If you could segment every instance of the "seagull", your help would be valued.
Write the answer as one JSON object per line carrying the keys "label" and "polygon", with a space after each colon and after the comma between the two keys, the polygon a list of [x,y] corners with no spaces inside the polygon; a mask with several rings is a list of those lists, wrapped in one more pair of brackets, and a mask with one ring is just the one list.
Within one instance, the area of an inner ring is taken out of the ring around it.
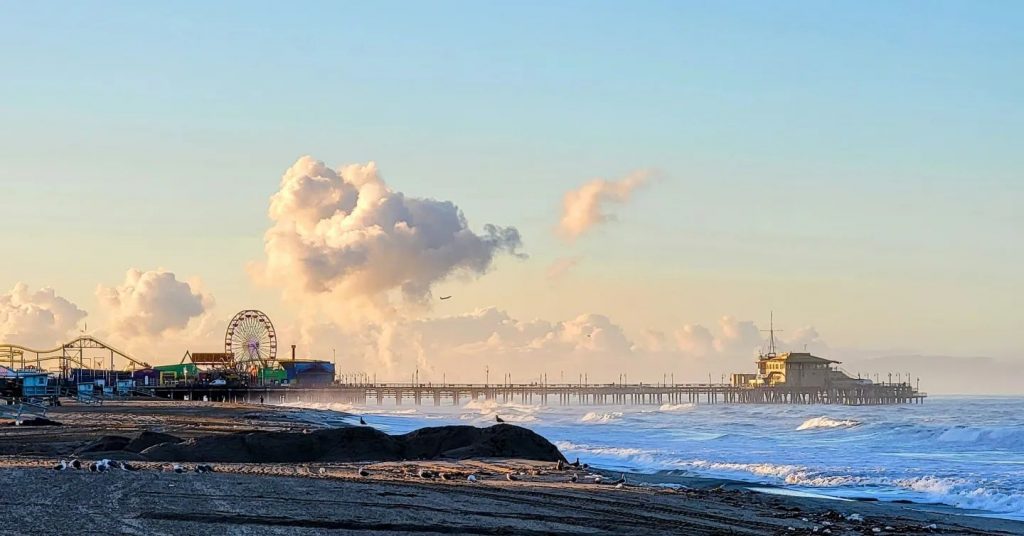
{"label": "seagull", "polygon": [[556,469],[558,471],[564,471],[565,469],[565,465],[562,459],[557,460]]}
{"label": "seagull", "polygon": [[515,481],[519,481],[518,477],[511,473],[507,473],[506,475],[506,479],[513,482]]}
{"label": "seagull", "polygon": [[319,467],[317,473],[318,471],[318,474],[322,475],[326,474],[326,469],[323,467]]}
{"label": "seagull", "polygon": [[569,465],[571,465],[576,468],[580,468],[580,461],[578,457],[574,460],[576,461]]}
{"label": "seagull", "polygon": [[370,475],[369,471],[365,468],[360,468],[358,472],[358,475],[362,477],[366,477],[370,476]]}
{"label": "seagull", "polygon": [[603,482],[602,476],[598,475],[594,477],[594,483],[597,484],[602,484]]}
{"label": "seagull", "polygon": [[453,296],[449,295],[448,296],[444,296],[440,297],[440,300],[447,300],[451,298]]}
{"label": "seagull", "polygon": [[63,460],[59,460],[61,461],[52,469],[59,471],[67,470],[68,466],[68,465],[67,461]]}
{"label": "seagull", "polygon": [[572,473],[574,474],[570,477],[570,482],[572,483],[576,483],[578,480],[578,476],[576,473]]}
{"label": "seagull", "polygon": [[476,475],[472,474],[471,474],[467,477],[467,481],[473,483],[477,482],[477,478]]}
{"label": "seagull", "polygon": [[611,483],[618,485],[623,484],[627,481],[626,480],[624,473],[622,473],[619,479]]}
{"label": "seagull", "polygon": [[175,473],[180,474],[184,473],[185,471],[183,467],[181,465],[177,464],[173,464],[172,469]]}
{"label": "seagull", "polygon": [[73,459],[70,463],[71,467],[76,470],[80,470],[82,467],[82,465],[80,461],[76,459]]}
{"label": "seagull", "polygon": [[367,425],[366,421],[361,417],[359,419],[359,424],[362,425]]}
{"label": "seagull", "polygon": [[496,415],[495,416],[496,422],[499,423],[505,423],[505,422],[500,416]]}

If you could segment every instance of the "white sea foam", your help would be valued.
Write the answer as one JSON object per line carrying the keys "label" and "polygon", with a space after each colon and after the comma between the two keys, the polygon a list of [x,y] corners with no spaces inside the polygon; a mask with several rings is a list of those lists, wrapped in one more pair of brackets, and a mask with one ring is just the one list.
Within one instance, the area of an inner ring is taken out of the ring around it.
{"label": "white sea foam", "polygon": [[622,418],[624,413],[618,412],[605,413],[601,412],[590,412],[579,419],[579,422],[584,423],[590,423],[605,424]]}
{"label": "white sea foam", "polygon": [[660,412],[673,412],[688,411],[696,408],[696,405],[691,403],[685,403],[683,404],[663,404],[659,409]]}
{"label": "white sea foam", "polygon": [[804,422],[795,430],[808,430],[822,428],[828,428],[851,427],[860,425],[861,423],[855,420],[847,420],[835,419],[825,416],[808,419]]}

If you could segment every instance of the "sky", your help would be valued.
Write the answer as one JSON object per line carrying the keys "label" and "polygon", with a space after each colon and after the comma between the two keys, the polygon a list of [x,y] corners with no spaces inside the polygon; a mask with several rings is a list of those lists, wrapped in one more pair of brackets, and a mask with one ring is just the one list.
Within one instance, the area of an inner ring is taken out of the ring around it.
{"label": "sky", "polygon": [[[477,381],[485,366],[524,378],[589,371],[597,377],[702,377],[750,368],[772,310],[786,350],[808,348],[843,360],[854,372],[886,372],[907,361],[942,390],[960,390],[954,369],[969,369],[986,378],[1023,372],[1024,220],[1024,6],[1014,2],[431,2],[242,2],[85,2],[0,4],[0,244],[0,339],[51,346],[87,327],[154,363],[177,362],[184,350],[216,351],[229,318],[239,309],[263,309],[303,356],[339,355],[339,369],[404,380],[413,371]],[[1010,384],[976,390],[1023,392]],[[358,217],[349,200],[365,200]]]}

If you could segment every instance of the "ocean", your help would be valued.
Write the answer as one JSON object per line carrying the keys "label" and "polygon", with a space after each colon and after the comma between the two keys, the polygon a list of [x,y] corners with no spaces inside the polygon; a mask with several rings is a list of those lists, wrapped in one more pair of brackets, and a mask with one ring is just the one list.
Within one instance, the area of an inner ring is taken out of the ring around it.
{"label": "ocean", "polygon": [[644,474],[678,474],[729,478],[841,498],[875,498],[882,501],[899,500],[948,505],[970,513],[1024,520],[1024,397],[932,397],[921,405],[856,407],[812,405],[723,405],[691,404],[652,406],[544,406],[479,400],[456,406],[353,406],[345,404],[289,404],[298,407],[332,410],[364,416],[371,425],[389,433],[403,433],[420,427],[453,424],[491,425],[498,414],[507,422],[530,428],[554,442],[570,460],[577,458],[598,468]]}

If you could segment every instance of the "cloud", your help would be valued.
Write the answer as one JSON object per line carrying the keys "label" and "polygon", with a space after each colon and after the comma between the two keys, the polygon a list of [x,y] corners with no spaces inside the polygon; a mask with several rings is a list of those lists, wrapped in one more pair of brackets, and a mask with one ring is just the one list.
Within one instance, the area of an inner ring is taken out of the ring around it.
{"label": "cloud", "polygon": [[482,235],[472,231],[460,209],[450,201],[411,197],[390,189],[380,177],[375,163],[348,165],[335,170],[309,156],[299,159],[282,177],[279,191],[271,197],[269,212],[273,224],[265,235],[265,261],[251,266],[250,271],[257,281],[282,288],[290,298],[327,297],[326,301],[334,305],[343,304],[349,309],[390,311],[402,304],[424,304],[429,299],[433,285],[457,274],[479,276],[490,269],[496,256],[502,253],[520,255],[521,238],[516,228],[484,225]]}
{"label": "cloud", "polygon": [[596,225],[615,218],[605,212],[605,205],[626,202],[634,190],[646,184],[650,176],[650,171],[639,170],[618,181],[599,179],[588,182],[579,188],[568,192],[564,195],[561,220],[558,228],[560,235],[569,240],[574,240]]}
{"label": "cloud", "polygon": [[87,316],[86,312],[67,299],[57,295],[54,289],[46,288],[33,292],[23,283],[17,283],[9,293],[0,295],[0,342],[16,343],[37,349],[47,349],[65,342],[72,337],[77,325]]}
{"label": "cloud", "polygon": [[133,268],[127,271],[123,284],[116,287],[98,286],[96,295],[102,307],[110,311],[111,317],[110,332],[126,339],[153,337],[185,329],[193,319],[201,317],[212,307],[214,301],[212,296],[203,291],[199,279],[188,282],[178,280],[174,273],[162,270],[142,271]]}
{"label": "cloud", "polygon": [[558,258],[548,266],[545,276],[548,281],[553,282],[559,280],[579,264],[582,259],[582,256],[572,256],[570,257],[566,257]]}

